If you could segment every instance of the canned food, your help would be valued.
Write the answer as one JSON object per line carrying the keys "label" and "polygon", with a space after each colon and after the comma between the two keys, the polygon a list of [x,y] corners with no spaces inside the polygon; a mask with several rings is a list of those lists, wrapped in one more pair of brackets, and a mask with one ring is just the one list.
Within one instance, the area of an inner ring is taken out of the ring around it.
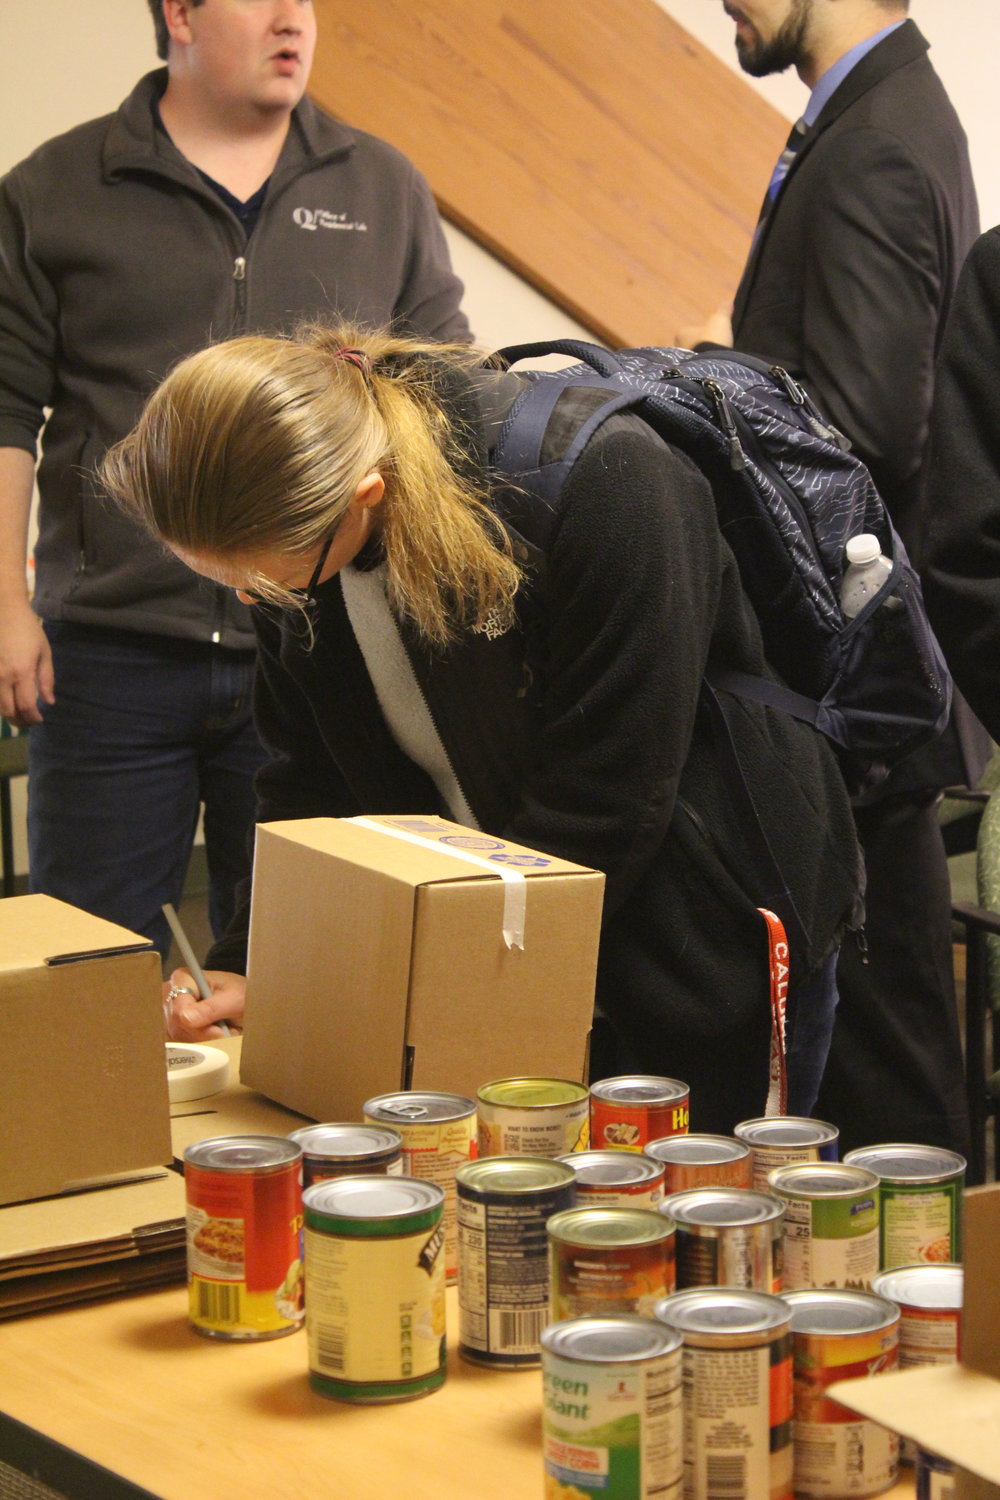
{"label": "canned food", "polygon": [[752,1154],[748,1145],[731,1137],[695,1133],[668,1137],[650,1142],[644,1147],[645,1155],[661,1163],[664,1169],[664,1192],[671,1193],[702,1186],[746,1188],[752,1185]]}
{"label": "canned food", "polygon": [[753,1289],[770,1294],[780,1292],[783,1285],[783,1202],[773,1195],[748,1188],[695,1188],[668,1196],[659,1209],[676,1223],[677,1288],[715,1285]]}
{"label": "canned food", "polygon": [[662,1165],[646,1156],[620,1150],[588,1150],[574,1153],[558,1158],[572,1167],[576,1177],[578,1202],[591,1206],[598,1205],[643,1208],[656,1208],[664,1196],[664,1171]]}
{"label": "canned food", "polygon": [[845,1155],[845,1161],[872,1171],[879,1178],[881,1267],[885,1269],[915,1263],[959,1263],[962,1258],[962,1198],[966,1161],[961,1155],[942,1148],[905,1143],[894,1143],[856,1149]]}
{"label": "canned food", "polygon": [[679,1332],[684,1340],[683,1359],[685,1500],[792,1500],[792,1371],[791,1310],[782,1298],[754,1291],[713,1287],[679,1292],[657,1304],[656,1317]]}
{"label": "canned food", "polygon": [[323,1395],[358,1403],[387,1403],[420,1397],[438,1388],[445,1379],[445,1293],[442,1220],[444,1192],[438,1185],[404,1176],[371,1175],[334,1179],[307,1188],[303,1196],[305,1222],[306,1322],[311,1386]]}
{"label": "canned food", "polygon": [[551,1325],[542,1331],[544,1465],[547,1497],[598,1497],[602,1500],[680,1500],[683,1472],[682,1438],[681,1335],[660,1322],[633,1316],[580,1318]]}
{"label": "canned food", "polygon": [[269,1339],[295,1331],[303,1322],[303,1276],[300,1241],[301,1227],[301,1147],[288,1139],[259,1135],[215,1137],[189,1146],[185,1152],[186,1219],[189,1314],[192,1325],[205,1336],[222,1340],[247,1341]]}
{"label": "canned food", "polygon": [[878,1178],[857,1166],[817,1162],[776,1168],[769,1175],[770,1191],[784,1202],[784,1272],[786,1289],[831,1287],[867,1289],[878,1270],[879,1248]]}
{"label": "canned food", "polygon": [[794,1392],[794,1491],[799,1500],[840,1500],[846,1496],[868,1497],[881,1493],[897,1482],[900,1439],[896,1434],[846,1408],[827,1395],[827,1388],[837,1380],[876,1375],[897,1368],[899,1312],[894,1304],[867,1291],[825,1288],[795,1290],[784,1295],[792,1313]]}
{"label": "canned food", "polygon": [[458,1198],[460,1353],[468,1361],[504,1369],[535,1365],[540,1363],[539,1336],[549,1318],[549,1274],[546,1223],[551,1216],[575,1204],[576,1186],[573,1170],[565,1162],[527,1157],[495,1157],[460,1166],[456,1174]]}
{"label": "canned food", "polygon": [[641,1153],[649,1141],[687,1132],[689,1123],[689,1086],[676,1079],[637,1074],[614,1077],[595,1082],[590,1088],[590,1133],[594,1148],[624,1149]]}
{"label": "canned food", "polygon": [[473,1100],[457,1094],[429,1091],[403,1091],[371,1097],[363,1106],[364,1120],[396,1130],[401,1135],[404,1174],[435,1183],[444,1190],[444,1247],[446,1280],[453,1283],[457,1274],[457,1235],[455,1174],[457,1167],[477,1156],[476,1107]]}
{"label": "canned food", "polygon": [[780,1166],[809,1162],[836,1161],[839,1154],[839,1131],[835,1125],[805,1117],[787,1116],[774,1116],[748,1120],[737,1125],[734,1131],[736,1138],[746,1142],[753,1154],[753,1187],[766,1189],[769,1172]]}
{"label": "canned food", "polygon": [[550,1307],[553,1321],[603,1313],[650,1315],[656,1302],[675,1289],[674,1225],[655,1210],[588,1206],[566,1210],[550,1217],[547,1227],[550,1257]]}
{"label": "canned food", "polygon": [[951,1461],[922,1449],[916,1449],[915,1500],[953,1500],[955,1493],[955,1466]]}
{"label": "canned food", "polygon": [[872,1290],[897,1305],[900,1311],[900,1367],[907,1368],[923,1365],[954,1364],[960,1359],[960,1326],[963,1301],[963,1267],[954,1264],[932,1265],[899,1266],[882,1272],[873,1279]]}
{"label": "canned food", "polygon": [[[900,1311],[899,1362],[903,1369],[930,1364],[956,1364],[960,1357],[960,1328],[963,1297],[963,1269],[960,1265],[940,1264],[895,1267],[872,1278],[872,1290],[896,1304]],[[911,1441],[904,1439],[901,1448],[901,1461],[913,1465],[916,1460],[916,1448]]]}
{"label": "canned food", "polygon": [[361,1124],[340,1122],[310,1125],[290,1133],[289,1139],[299,1144],[302,1150],[303,1188],[338,1176],[380,1173],[399,1176],[403,1172],[401,1139],[398,1131]]}
{"label": "canned food", "polygon": [[566,1080],[539,1078],[514,1078],[486,1083],[478,1092],[478,1148],[480,1157],[524,1155],[555,1158],[586,1148],[589,1142],[589,1096],[585,1085]]}

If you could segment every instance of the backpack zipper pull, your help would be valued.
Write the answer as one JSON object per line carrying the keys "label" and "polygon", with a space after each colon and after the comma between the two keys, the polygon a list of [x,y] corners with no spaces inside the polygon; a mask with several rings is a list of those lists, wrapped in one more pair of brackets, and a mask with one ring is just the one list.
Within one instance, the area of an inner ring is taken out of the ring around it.
{"label": "backpack zipper pull", "polygon": [[819,437],[827,441],[832,441],[841,451],[848,452],[852,447],[850,440],[831,423],[822,416],[804,388],[780,365],[771,365],[768,372],[781,384],[786,394],[793,404],[803,408],[810,425]]}
{"label": "backpack zipper pull", "polygon": [[738,473],[747,467],[747,458],[742,446],[737,428],[729,402],[721,386],[714,379],[706,378],[701,381],[703,388],[709,395],[714,405],[719,423],[729,443],[729,459],[731,468]]}

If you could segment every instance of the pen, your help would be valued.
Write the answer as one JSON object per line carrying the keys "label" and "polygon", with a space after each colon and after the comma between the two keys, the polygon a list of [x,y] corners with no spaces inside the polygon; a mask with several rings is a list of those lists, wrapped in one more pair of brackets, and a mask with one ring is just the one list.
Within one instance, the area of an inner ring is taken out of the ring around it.
{"label": "pen", "polygon": [[[197,961],[190,943],[172,903],[165,903],[161,908],[167,920],[187,968],[197,984],[200,1000],[210,998],[212,991],[203,971]],[[221,1020],[216,1023],[226,1036],[231,1034],[229,1024]]]}

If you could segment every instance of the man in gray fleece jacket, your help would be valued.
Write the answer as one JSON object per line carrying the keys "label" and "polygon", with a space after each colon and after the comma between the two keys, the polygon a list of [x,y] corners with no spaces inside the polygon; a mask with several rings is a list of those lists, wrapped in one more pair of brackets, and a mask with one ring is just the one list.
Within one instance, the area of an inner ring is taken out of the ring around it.
{"label": "man in gray fleece jacket", "polygon": [[[253,776],[261,757],[249,710],[255,648],[248,612],[229,592],[199,580],[113,510],[96,488],[92,474],[105,449],[131,428],[149,391],[176,360],[210,341],[245,332],[287,330],[303,318],[343,315],[447,340],[469,337],[437,212],[426,184],[410,163],[386,143],[337,123],[304,97],[317,33],[310,0],[149,0],[166,68],[144,77],[118,111],[44,144],[0,182],[0,714],[31,730],[29,827],[31,886],[150,936],[165,954],[170,938],[159,908],[180,894],[199,809],[203,803],[213,925],[221,933],[231,913],[233,885],[246,873]],[[27,530],[38,437],[43,428],[34,607],[23,582]]]}

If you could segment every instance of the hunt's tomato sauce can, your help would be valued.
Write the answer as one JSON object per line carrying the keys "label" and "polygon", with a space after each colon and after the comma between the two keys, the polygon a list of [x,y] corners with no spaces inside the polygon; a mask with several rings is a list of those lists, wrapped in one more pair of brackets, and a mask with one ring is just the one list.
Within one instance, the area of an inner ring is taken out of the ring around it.
{"label": "hunt's tomato sauce can", "polygon": [[185,1153],[186,1214],[189,1315],[193,1327],[206,1337],[223,1340],[250,1341],[279,1337],[300,1327],[303,1321],[303,1273],[300,1243],[302,1224],[300,1145],[287,1139],[254,1135],[216,1137],[190,1146]]}
{"label": "hunt's tomato sauce can", "polygon": [[689,1086],[675,1079],[639,1074],[617,1076],[594,1083],[590,1090],[590,1136],[593,1149],[624,1149],[642,1153],[648,1143],[668,1136],[687,1133],[689,1126]]}

